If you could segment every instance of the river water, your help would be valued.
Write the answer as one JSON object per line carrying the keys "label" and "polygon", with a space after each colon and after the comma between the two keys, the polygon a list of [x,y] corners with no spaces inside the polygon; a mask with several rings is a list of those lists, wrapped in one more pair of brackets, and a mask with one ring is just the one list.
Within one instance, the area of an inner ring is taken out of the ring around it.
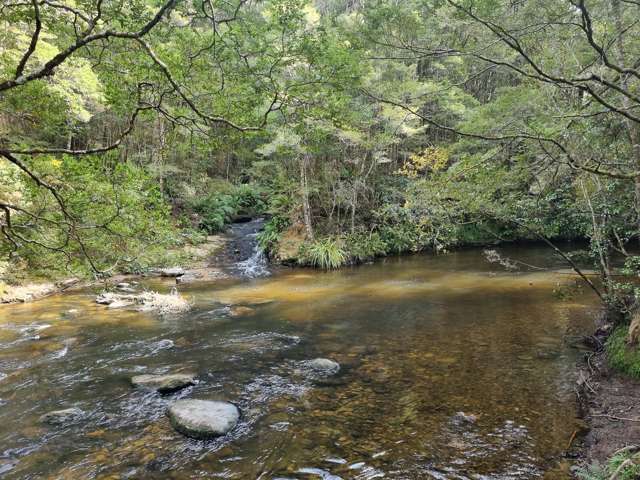
{"label": "river water", "polygon": [[[0,307],[0,476],[9,479],[200,479],[495,479],[564,478],[562,458],[574,431],[579,429],[574,395],[575,365],[580,353],[568,346],[568,339],[592,329],[595,302],[588,290],[575,286],[575,277],[556,270],[565,267],[544,248],[522,247],[499,251],[529,264],[512,271],[488,261],[481,250],[467,250],[439,256],[421,255],[384,259],[373,264],[331,272],[291,269],[277,271],[264,278],[238,278],[179,287],[195,306],[188,314],[169,316],[107,308],[94,303],[95,291],[72,292],[29,304]],[[236,428],[225,437],[209,441],[190,440],[173,431],[165,415],[166,405],[178,398],[222,399],[236,403],[244,415]],[[136,390],[128,384],[132,374],[195,371],[200,383],[168,396]],[[342,364],[338,376],[314,378],[304,367],[306,359],[328,357]],[[85,415],[65,427],[40,423],[39,417],[50,410],[79,407]],[[168,291],[174,284],[155,280],[151,287]]]}

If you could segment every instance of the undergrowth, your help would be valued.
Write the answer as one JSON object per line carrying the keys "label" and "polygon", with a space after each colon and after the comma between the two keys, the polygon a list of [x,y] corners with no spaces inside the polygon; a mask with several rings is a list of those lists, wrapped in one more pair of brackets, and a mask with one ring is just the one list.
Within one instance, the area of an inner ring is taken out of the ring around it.
{"label": "undergrowth", "polygon": [[640,378],[640,349],[636,347],[631,347],[626,343],[627,333],[627,325],[621,325],[616,328],[607,341],[606,346],[607,357],[610,365],[616,369],[626,374],[636,378]]}
{"label": "undergrowth", "polygon": [[616,480],[632,480],[640,478],[640,463],[638,458],[638,454],[635,450],[623,449],[611,457],[605,464],[595,463],[579,468],[577,472],[577,477],[582,480],[608,480],[614,477],[617,471]]}

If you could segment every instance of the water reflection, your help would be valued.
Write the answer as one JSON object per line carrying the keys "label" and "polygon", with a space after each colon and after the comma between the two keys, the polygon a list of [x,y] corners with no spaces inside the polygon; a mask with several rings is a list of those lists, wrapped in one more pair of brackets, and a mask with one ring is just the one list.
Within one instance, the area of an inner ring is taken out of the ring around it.
{"label": "water reflection", "polygon": [[[539,477],[559,460],[577,424],[572,387],[575,356],[562,337],[589,329],[592,301],[588,292],[572,287],[572,277],[551,273],[560,267],[545,250],[529,248],[516,251],[519,259],[549,270],[505,272],[486,262],[480,251],[465,251],[439,257],[415,256],[387,260],[363,267],[326,273],[286,269],[266,279],[231,280],[185,286],[181,291],[193,300],[196,310],[183,316],[161,317],[148,313],[109,309],[93,304],[91,292],[54,297],[27,305],[0,308],[0,473],[11,479],[44,478],[105,478],[418,479],[428,478],[499,479]],[[244,413],[239,425],[229,436],[211,441],[190,441],[172,430],[164,414],[166,405],[177,398],[223,399],[235,402]],[[200,380],[196,385],[167,396],[132,389],[128,380],[133,374],[196,371]],[[79,407],[86,415],[63,428],[40,424],[39,416],[53,409]],[[328,356],[342,364],[336,377],[311,376],[304,367],[306,359]],[[552,292],[559,288],[570,288],[562,300]],[[170,284],[157,282],[155,288],[170,288]]]}

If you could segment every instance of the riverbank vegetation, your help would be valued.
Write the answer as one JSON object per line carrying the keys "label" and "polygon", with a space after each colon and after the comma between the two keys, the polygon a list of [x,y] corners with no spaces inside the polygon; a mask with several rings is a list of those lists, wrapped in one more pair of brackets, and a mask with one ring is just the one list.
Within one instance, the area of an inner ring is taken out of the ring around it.
{"label": "riverbank vegetation", "polygon": [[617,452],[603,465],[599,464],[591,465],[578,471],[578,477],[582,480],[608,480],[612,479],[625,480],[632,480],[636,478],[640,475],[640,467],[637,462],[638,458],[638,453],[636,448],[624,448]]}

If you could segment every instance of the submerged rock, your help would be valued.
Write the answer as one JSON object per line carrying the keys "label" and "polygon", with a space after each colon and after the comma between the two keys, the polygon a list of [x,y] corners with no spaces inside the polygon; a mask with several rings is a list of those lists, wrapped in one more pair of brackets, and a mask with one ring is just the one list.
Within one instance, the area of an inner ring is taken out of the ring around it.
{"label": "submerged rock", "polygon": [[178,400],[169,407],[167,413],[173,427],[179,432],[187,436],[198,439],[206,439],[225,434],[235,427],[240,417],[240,411],[236,406],[228,402],[201,400]]}
{"label": "submerged rock", "polygon": [[340,369],[340,364],[332,360],[325,358],[317,358],[308,362],[308,366],[316,372],[328,375],[332,375],[337,373]]}
{"label": "submerged rock", "polygon": [[475,424],[478,420],[478,416],[473,414],[468,414],[462,411],[458,411],[453,417],[453,421],[456,423],[464,423]]}
{"label": "submerged rock", "polygon": [[131,378],[131,384],[135,387],[144,388],[157,391],[161,393],[168,393],[195,384],[195,375],[191,374],[178,374],[156,375],[146,374],[144,375],[138,375]]}
{"label": "submerged rock", "polygon": [[67,279],[56,283],[56,285],[59,289],[64,290],[69,288],[79,283],[81,279],[74,277]]}
{"label": "submerged rock", "polygon": [[108,308],[112,309],[119,308],[125,308],[130,306],[134,304],[134,302],[133,301],[121,300],[116,300],[108,304]]}
{"label": "submerged rock", "polygon": [[70,408],[52,411],[45,414],[40,417],[40,422],[47,423],[53,425],[62,425],[70,423],[77,420],[85,414],[81,409],[74,407]]}
{"label": "submerged rock", "polygon": [[190,283],[202,280],[202,275],[199,273],[193,273],[189,272],[176,278],[176,283],[179,284]]}
{"label": "submerged rock", "polygon": [[229,308],[229,316],[234,317],[238,317],[251,314],[254,313],[254,309],[250,307],[244,306],[238,305],[240,306],[233,306]]}
{"label": "submerged rock", "polygon": [[121,282],[116,285],[115,288],[119,291],[126,293],[135,293],[136,289],[130,283],[126,282]]}
{"label": "submerged rock", "polygon": [[96,297],[96,303],[103,305],[109,305],[117,301],[122,299],[123,296],[109,292],[103,292]]}

